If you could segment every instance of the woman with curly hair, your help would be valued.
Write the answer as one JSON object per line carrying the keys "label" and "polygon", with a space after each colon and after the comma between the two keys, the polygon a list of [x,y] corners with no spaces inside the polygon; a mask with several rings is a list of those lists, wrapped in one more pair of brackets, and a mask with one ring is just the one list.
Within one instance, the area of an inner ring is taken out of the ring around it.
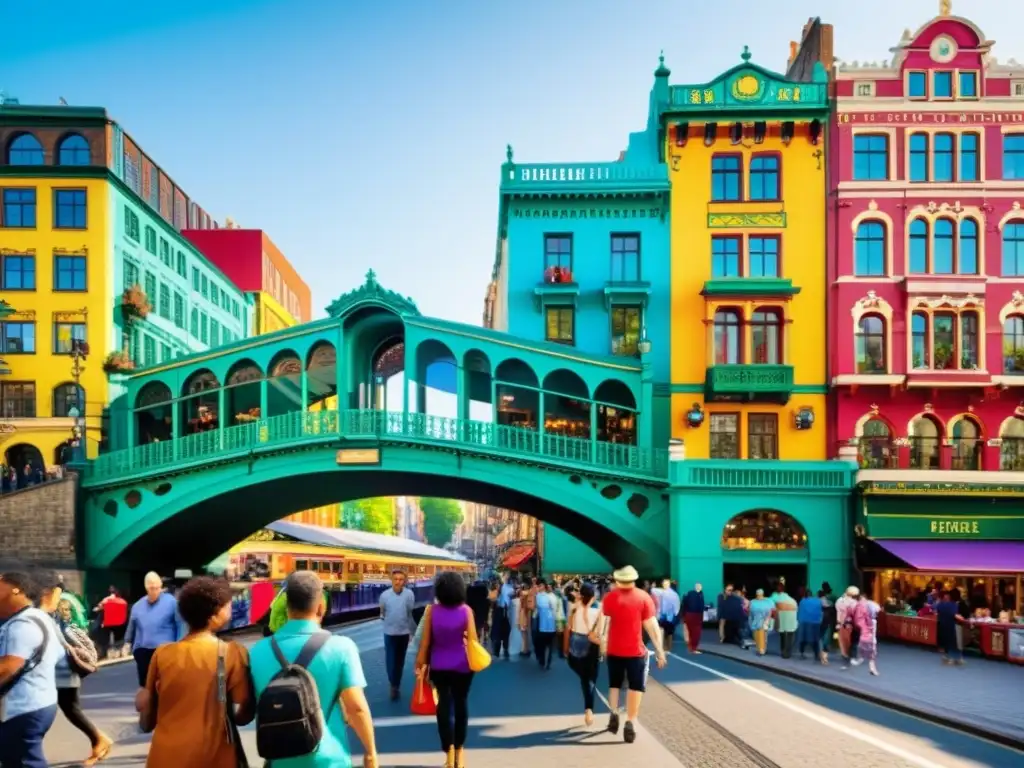
{"label": "woman with curly hair", "polygon": [[239,741],[236,726],[251,722],[255,714],[255,703],[249,671],[248,652],[239,645],[222,641],[215,634],[231,620],[232,591],[227,581],[209,577],[196,577],[187,582],[178,595],[178,612],[190,630],[182,640],[158,648],[152,658],[145,687],[139,694],[136,704],[142,730],[154,732],[146,768],[234,768],[245,763],[244,751]]}

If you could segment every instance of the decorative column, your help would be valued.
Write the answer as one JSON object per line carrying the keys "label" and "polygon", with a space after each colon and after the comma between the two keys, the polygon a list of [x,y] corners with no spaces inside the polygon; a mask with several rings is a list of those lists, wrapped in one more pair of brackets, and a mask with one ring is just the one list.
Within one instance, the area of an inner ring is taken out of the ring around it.
{"label": "decorative column", "polygon": [[[173,458],[176,460],[180,458],[181,446],[181,434],[180,415],[181,405],[178,400],[172,400],[171,404],[172,452]],[[130,420],[134,421],[134,417]]]}
{"label": "decorative column", "polygon": [[307,412],[309,408],[308,374],[308,372],[304,365],[300,373],[301,408],[301,412]]}
{"label": "decorative column", "polygon": [[265,377],[260,379],[260,419],[264,421],[268,418],[268,381]]}
{"label": "decorative column", "polygon": [[467,373],[463,366],[456,363],[456,377],[457,417],[456,432],[458,441],[466,440],[468,427],[466,423],[468,419],[469,401],[467,394],[468,389],[466,379]]}
{"label": "decorative column", "polygon": [[224,450],[224,436],[225,422],[227,418],[226,411],[226,390],[222,387],[217,390],[218,404],[218,419],[217,423],[218,437],[218,442],[221,450]]}
{"label": "decorative column", "polygon": [[653,448],[653,388],[654,384],[653,375],[652,342],[646,337],[646,329],[644,329],[638,347],[640,352],[641,368],[641,389],[637,415],[638,447],[647,448]]}
{"label": "decorative column", "polygon": [[597,436],[598,432],[597,405],[594,401],[590,401],[590,461],[595,462],[597,458]]}

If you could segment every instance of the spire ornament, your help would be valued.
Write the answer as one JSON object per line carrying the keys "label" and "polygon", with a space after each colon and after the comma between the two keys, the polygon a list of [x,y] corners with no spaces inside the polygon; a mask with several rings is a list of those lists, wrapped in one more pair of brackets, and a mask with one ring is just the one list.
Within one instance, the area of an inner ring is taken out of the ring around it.
{"label": "spire ornament", "polygon": [[952,3],[951,0],[940,0],[939,5],[939,15],[944,17],[951,16],[951,7]]}

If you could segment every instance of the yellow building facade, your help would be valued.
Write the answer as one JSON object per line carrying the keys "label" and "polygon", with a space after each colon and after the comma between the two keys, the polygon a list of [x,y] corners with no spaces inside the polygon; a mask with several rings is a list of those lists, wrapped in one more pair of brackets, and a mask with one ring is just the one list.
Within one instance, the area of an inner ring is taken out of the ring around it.
{"label": "yellow building facade", "polygon": [[[0,237],[0,256],[5,280],[1,298],[15,311],[3,320],[4,350],[0,352],[9,371],[2,379],[5,430],[0,436],[4,443],[14,442],[36,446],[47,466],[60,463],[59,450],[72,437],[73,419],[69,413],[78,401],[72,374],[71,339],[79,339],[100,351],[113,333],[110,309],[114,302],[106,242],[109,194],[106,181],[72,176],[47,179],[14,176],[2,178],[2,186],[8,201],[29,190],[34,190],[34,226],[10,226],[20,214],[9,204]],[[79,382],[84,394],[84,423],[87,452],[94,457],[99,447],[101,419],[107,396],[107,378],[99,359],[82,361]]]}
{"label": "yellow building facade", "polygon": [[826,175],[827,79],[823,70],[816,71],[812,82],[794,82],[754,65],[745,49],[742,63],[708,83],[672,86],[662,115],[671,183],[672,371],[672,436],[684,442],[686,458],[817,460],[826,458]]}

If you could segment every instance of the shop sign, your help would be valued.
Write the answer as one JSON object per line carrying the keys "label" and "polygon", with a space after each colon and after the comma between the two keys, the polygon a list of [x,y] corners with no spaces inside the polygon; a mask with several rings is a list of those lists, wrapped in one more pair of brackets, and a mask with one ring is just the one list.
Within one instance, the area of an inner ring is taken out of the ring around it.
{"label": "shop sign", "polygon": [[380,453],[378,449],[343,449],[337,451],[336,458],[336,463],[340,465],[366,465],[379,464],[380,460]]}
{"label": "shop sign", "polygon": [[[929,620],[923,620],[915,618],[907,618],[898,622],[899,626],[898,636],[900,640],[907,642],[921,644],[935,644],[934,631],[937,626],[937,622]],[[886,617],[888,622],[890,617]],[[905,617],[898,617],[902,619]]]}
{"label": "shop sign", "polygon": [[986,112],[955,112],[945,113],[918,111],[901,111],[899,112],[879,112],[875,113],[857,112],[839,113],[837,117],[840,124],[882,124],[905,125],[967,124],[1024,124],[1024,113]]}
{"label": "shop sign", "polygon": [[1024,540],[1024,517],[980,517],[974,518],[876,514],[868,514],[865,519],[867,536],[878,539],[927,539]]}

